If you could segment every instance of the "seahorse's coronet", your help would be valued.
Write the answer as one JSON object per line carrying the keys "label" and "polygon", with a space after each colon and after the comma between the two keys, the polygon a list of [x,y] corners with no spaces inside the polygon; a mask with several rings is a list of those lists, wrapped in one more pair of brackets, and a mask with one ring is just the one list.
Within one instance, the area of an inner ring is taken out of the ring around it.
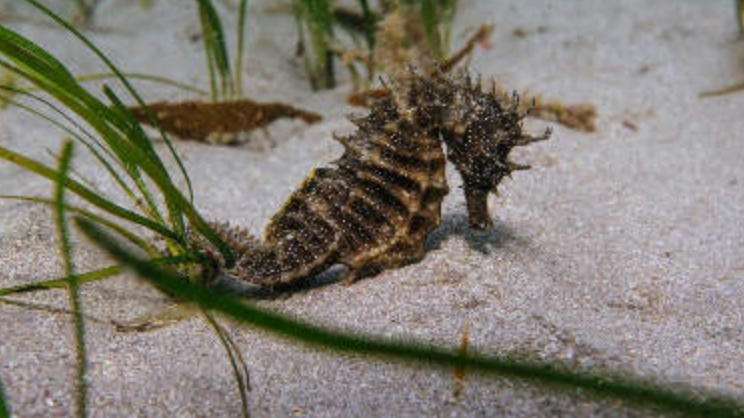
{"label": "seahorse's coronet", "polygon": [[522,133],[522,119],[526,115],[517,113],[517,97],[502,97],[492,92],[482,92],[479,79],[475,82],[465,73],[452,76],[439,73],[425,76],[412,71],[387,90],[387,94],[374,105],[367,116],[349,118],[358,129],[352,134],[333,136],[344,148],[343,155],[328,166],[314,170],[271,219],[260,242],[242,230],[227,226],[218,226],[217,231],[238,254],[238,264],[230,272],[238,278],[265,286],[290,284],[323,271],[335,263],[350,267],[349,278],[353,279],[370,272],[396,267],[420,260],[424,254],[424,243],[428,235],[441,224],[441,202],[449,190],[445,174],[445,163],[448,158],[462,175],[471,227],[486,228],[492,224],[487,209],[487,196],[496,189],[501,180],[515,170],[527,168],[509,161],[507,157],[513,147],[544,139],[550,136],[532,137]]}

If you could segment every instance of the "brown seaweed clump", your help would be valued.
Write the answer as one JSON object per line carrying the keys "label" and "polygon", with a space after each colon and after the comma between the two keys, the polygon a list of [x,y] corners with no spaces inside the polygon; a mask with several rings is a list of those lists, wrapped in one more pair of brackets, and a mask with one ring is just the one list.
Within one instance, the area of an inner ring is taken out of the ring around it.
{"label": "brown seaweed clump", "polygon": [[598,113],[596,107],[590,103],[583,103],[568,105],[563,104],[560,100],[554,99],[545,99],[541,96],[535,96],[534,105],[530,111],[530,116],[558,123],[569,128],[582,132],[596,132],[596,127],[595,120]]}
{"label": "brown seaweed clump", "polygon": [[[207,143],[227,145],[239,142],[242,134],[264,128],[276,120],[284,118],[300,119],[309,124],[316,123],[323,118],[318,114],[281,103],[260,103],[245,99],[231,101],[213,102],[189,101],[174,103],[162,101],[146,105],[151,113],[165,132],[186,140],[194,140]],[[143,108],[139,107],[133,107],[129,109],[139,122],[152,126],[152,122]]]}
{"label": "brown seaweed clump", "polygon": [[[597,109],[592,103],[583,103],[567,105],[557,99],[546,99],[541,94],[534,95],[528,92],[525,92],[520,95],[522,99],[520,105],[520,111],[524,112],[529,109],[529,116],[549,121],[558,123],[569,128],[582,132],[596,132],[596,127],[595,120],[597,116]],[[499,92],[502,96],[509,94],[504,87],[494,82],[492,89]]]}

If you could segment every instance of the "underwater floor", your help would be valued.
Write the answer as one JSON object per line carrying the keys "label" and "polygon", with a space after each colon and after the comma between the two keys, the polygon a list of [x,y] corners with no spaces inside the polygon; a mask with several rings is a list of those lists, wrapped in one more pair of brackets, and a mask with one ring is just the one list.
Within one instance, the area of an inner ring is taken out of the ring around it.
{"label": "underwater floor", "polygon": [[[278,299],[260,301],[260,305],[344,330],[457,347],[467,326],[472,352],[561,361],[580,368],[627,373],[683,388],[690,386],[726,396],[744,398],[744,92],[702,100],[698,94],[744,80],[743,49],[730,0],[625,1],[551,0],[513,1],[465,0],[455,22],[454,37],[484,22],[497,24],[489,48],[475,51],[470,71],[494,77],[511,89],[534,91],[569,102],[592,102],[599,111],[596,133],[580,133],[555,124],[552,140],[519,150],[514,159],[534,168],[514,175],[490,201],[496,228],[488,233],[469,231],[459,176],[448,168],[451,191],[443,206],[443,226],[429,238],[425,260],[345,287],[335,283],[336,271],[323,275],[313,287]],[[250,412],[253,417],[431,416],[436,417],[639,417],[651,414],[621,404],[503,379],[466,374],[461,394],[456,397],[453,371],[328,353],[225,322],[238,343],[250,369]],[[344,115],[353,110],[344,103],[351,85],[312,94],[292,48],[295,40],[291,16],[271,10],[264,2],[251,6],[246,82],[248,95],[257,100],[279,100],[323,113],[324,121],[308,127],[300,122],[282,122],[254,135],[259,143],[226,148],[183,141],[176,143],[194,182],[197,206],[211,219],[230,220],[259,234],[271,215],[313,168],[335,159],[343,151],[330,134],[352,130]],[[241,405],[224,348],[204,322],[194,319],[147,333],[119,333],[108,321],[132,319],[163,305],[162,296],[145,284],[126,276],[83,287],[90,356],[90,417],[238,416]],[[0,376],[9,402],[18,417],[69,416],[73,401],[75,352],[68,316],[0,304]],[[91,38],[127,71],[157,73],[196,85],[209,85],[200,45],[187,40],[200,31],[190,2],[160,1],[148,12],[129,2],[111,2],[100,9]],[[52,213],[31,204],[0,200],[0,287],[61,276]],[[61,132],[13,108],[0,112],[0,145],[50,162],[46,149],[59,150]],[[34,21],[3,21],[48,48],[80,74],[102,71],[98,61],[65,33]],[[52,184],[8,164],[0,163],[0,194],[51,195]],[[76,251],[79,270],[106,265],[103,254],[82,240]],[[147,100],[187,98],[187,94],[155,84],[137,83]],[[23,300],[64,308],[68,300],[62,291],[24,295]],[[82,154],[74,160],[76,170],[95,178],[101,170]],[[548,122],[530,121],[529,130],[540,133]],[[96,186],[114,195],[113,185],[102,181]]]}

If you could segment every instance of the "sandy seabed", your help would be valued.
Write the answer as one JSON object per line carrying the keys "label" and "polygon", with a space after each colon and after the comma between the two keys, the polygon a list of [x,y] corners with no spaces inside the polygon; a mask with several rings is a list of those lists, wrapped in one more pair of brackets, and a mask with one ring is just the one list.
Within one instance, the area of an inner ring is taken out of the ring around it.
{"label": "sandy seabed", "polygon": [[[740,117],[744,93],[701,101],[698,93],[744,80],[744,50],[738,41],[732,1],[634,0],[603,2],[585,0],[463,1],[454,34],[490,21],[497,24],[490,50],[478,50],[469,68],[517,90],[528,89],[570,102],[590,101],[599,108],[598,132],[586,135],[557,126],[552,140],[520,150],[515,159],[534,168],[515,175],[490,202],[497,228],[489,233],[469,232],[458,175],[448,172],[452,192],[445,201],[443,226],[429,238],[427,255],[422,262],[381,274],[350,287],[328,284],[260,305],[344,330],[456,347],[467,323],[474,352],[562,361],[583,368],[625,372],[682,387],[690,385],[727,396],[744,398],[744,118]],[[253,417],[435,416],[440,417],[643,417],[650,413],[573,393],[557,392],[503,379],[467,375],[463,395],[454,398],[452,371],[334,354],[294,344],[248,328],[230,326],[251,371],[250,409]],[[251,7],[247,74],[248,94],[256,100],[280,100],[324,113],[324,122],[310,127],[297,123],[281,123],[270,128],[274,149],[213,147],[184,141],[177,144],[194,182],[198,206],[209,219],[228,219],[257,233],[310,169],[334,159],[342,152],[330,133],[350,130],[344,101],[349,85],[312,95],[294,53],[294,32],[290,16],[270,11],[266,1]],[[147,334],[118,333],[107,321],[133,318],[163,304],[162,298],[148,286],[125,276],[83,288],[90,351],[91,417],[159,417],[238,416],[240,403],[227,358],[214,334],[202,321],[193,320]],[[74,349],[68,317],[0,304],[0,377],[17,417],[69,416],[73,397]],[[192,2],[169,0],[146,12],[130,1],[105,2],[90,37],[126,71],[155,73],[203,86],[209,85],[200,45],[188,39],[199,31]],[[0,200],[0,287],[61,276],[51,213],[30,204]],[[46,149],[60,149],[61,132],[13,108],[0,113],[0,145],[51,162]],[[26,20],[7,23],[52,51],[80,75],[101,71],[100,62],[64,32]],[[51,195],[50,183],[6,163],[0,163],[0,194]],[[104,192],[117,195],[90,158],[79,154],[75,170],[91,177]],[[79,270],[105,265],[101,252],[83,242],[76,249]],[[186,94],[145,83],[137,84],[148,100],[187,98]],[[67,306],[64,292],[44,292],[24,299],[57,307]],[[528,124],[537,133],[546,125],[540,121]],[[520,27],[528,36],[514,36]]]}

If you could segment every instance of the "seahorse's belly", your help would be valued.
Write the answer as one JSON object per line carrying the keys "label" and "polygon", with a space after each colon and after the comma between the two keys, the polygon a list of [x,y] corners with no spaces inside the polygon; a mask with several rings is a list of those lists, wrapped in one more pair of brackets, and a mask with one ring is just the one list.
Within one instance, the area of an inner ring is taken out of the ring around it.
{"label": "seahorse's belly", "polygon": [[337,263],[345,264],[354,271],[369,268],[391,268],[423,257],[423,244],[427,235],[440,224],[441,203],[448,190],[445,174],[445,156],[441,145],[436,138],[423,137],[410,139],[403,148],[392,146],[381,137],[373,139],[363,155],[349,152],[335,163],[336,167],[315,170],[272,219],[266,229],[262,246],[266,250],[262,258],[276,265],[272,268],[251,269],[267,272],[261,277],[255,277],[255,281],[267,284],[289,283],[318,273]]}
{"label": "seahorse's belly", "polygon": [[339,247],[345,230],[341,220],[336,215],[338,208],[346,206],[350,193],[348,182],[337,169],[321,168],[313,171],[300,187],[289,198],[277,214],[271,219],[264,233],[264,241],[261,246],[275,261],[276,267],[274,271],[260,270],[267,272],[261,277],[255,277],[252,281],[269,284],[290,283],[321,272],[338,262]]}
{"label": "seahorse's belly", "polygon": [[423,246],[426,236],[441,223],[441,203],[448,190],[445,174],[445,156],[440,143],[434,138],[422,136],[407,139],[406,147],[394,147],[380,139],[370,141],[373,145],[363,161],[351,159],[342,160],[340,168],[349,174],[351,190],[344,212],[351,228],[342,237],[340,248],[340,261],[353,269],[372,268],[392,268],[423,257]]}

